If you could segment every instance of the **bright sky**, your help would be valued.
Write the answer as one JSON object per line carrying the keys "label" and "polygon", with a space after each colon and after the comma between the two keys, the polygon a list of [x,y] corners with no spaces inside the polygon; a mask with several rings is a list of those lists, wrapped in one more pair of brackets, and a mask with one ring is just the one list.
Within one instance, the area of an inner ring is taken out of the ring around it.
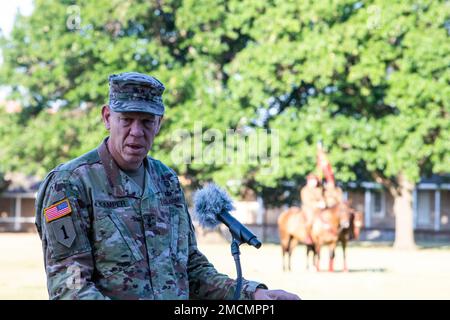
{"label": "bright sky", "polygon": [[[17,11],[20,10],[21,14],[27,15],[31,14],[33,6],[33,0],[7,0],[5,1],[1,1],[0,6],[0,27],[2,34],[8,36],[11,31]],[[0,87],[0,101],[6,96],[6,89]],[[1,52],[0,50],[0,64],[2,63]]]}
{"label": "bright sky", "polygon": [[19,9],[22,14],[27,15],[32,12],[32,0],[8,0],[6,1],[1,1],[0,8],[0,27],[4,35],[8,35],[12,28],[14,21],[15,15]]}

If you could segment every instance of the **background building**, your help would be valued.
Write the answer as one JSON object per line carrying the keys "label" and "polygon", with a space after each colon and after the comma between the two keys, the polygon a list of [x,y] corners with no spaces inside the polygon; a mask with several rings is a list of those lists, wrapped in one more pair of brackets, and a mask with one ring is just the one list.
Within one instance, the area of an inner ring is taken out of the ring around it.
{"label": "background building", "polygon": [[[417,240],[450,241],[450,183],[442,176],[434,176],[429,179],[422,179],[420,183],[416,185],[413,195],[414,223],[415,235]],[[361,235],[361,240],[393,241],[395,232],[395,219],[393,207],[394,203],[392,196],[378,184],[371,182],[365,182],[358,184],[349,184],[344,192],[344,198],[352,201],[353,207],[364,213],[364,225]],[[40,182],[37,178],[26,176],[22,174],[10,174],[5,177],[11,181],[7,190],[0,195],[0,232],[35,232],[34,221],[34,203]],[[236,210],[233,214],[243,223],[250,227],[263,241],[272,242],[278,242],[277,218],[288,206],[266,208],[262,198],[258,197],[255,201],[235,201]],[[220,231],[226,238],[227,234],[226,228]]]}

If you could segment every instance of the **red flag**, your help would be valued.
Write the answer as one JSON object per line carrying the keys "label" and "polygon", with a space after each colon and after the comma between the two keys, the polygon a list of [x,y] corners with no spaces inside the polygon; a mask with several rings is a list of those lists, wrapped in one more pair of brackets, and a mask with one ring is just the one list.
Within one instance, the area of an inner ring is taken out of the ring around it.
{"label": "red flag", "polygon": [[335,181],[334,178],[334,174],[330,163],[322,147],[322,145],[320,141],[317,146],[318,146],[317,153],[317,168],[320,181],[322,181],[323,177],[324,176],[325,176],[326,182],[329,183],[333,183],[333,185]]}

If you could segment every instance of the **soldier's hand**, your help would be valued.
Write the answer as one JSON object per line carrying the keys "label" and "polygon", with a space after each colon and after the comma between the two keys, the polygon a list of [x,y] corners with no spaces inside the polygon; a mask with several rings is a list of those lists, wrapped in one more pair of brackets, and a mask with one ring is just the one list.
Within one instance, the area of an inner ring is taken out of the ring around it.
{"label": "soldier's hand", "polygon": [[300,297],[295,294],[290,293],[283,290],[272,290],[260,289],[260,288],[255,291],[254,295],[254,299],[257,300],[301,300]]}

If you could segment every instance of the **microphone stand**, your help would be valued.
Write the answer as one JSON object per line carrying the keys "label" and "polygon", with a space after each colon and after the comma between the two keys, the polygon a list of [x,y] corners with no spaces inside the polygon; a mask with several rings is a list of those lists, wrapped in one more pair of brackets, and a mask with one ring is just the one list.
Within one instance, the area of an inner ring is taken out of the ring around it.
{"label": "microphone stand", "polygon": [[231,244],[231,252],[235,261],[236,269],[237,274],[236,287],[233,299],[235,300],[239,300],[242,288],[242,280],[243,282],[242,275],[242,271],[240,261],[240,252],[239,247],[241,243],[240,241],[233,237],[233,240]]}

